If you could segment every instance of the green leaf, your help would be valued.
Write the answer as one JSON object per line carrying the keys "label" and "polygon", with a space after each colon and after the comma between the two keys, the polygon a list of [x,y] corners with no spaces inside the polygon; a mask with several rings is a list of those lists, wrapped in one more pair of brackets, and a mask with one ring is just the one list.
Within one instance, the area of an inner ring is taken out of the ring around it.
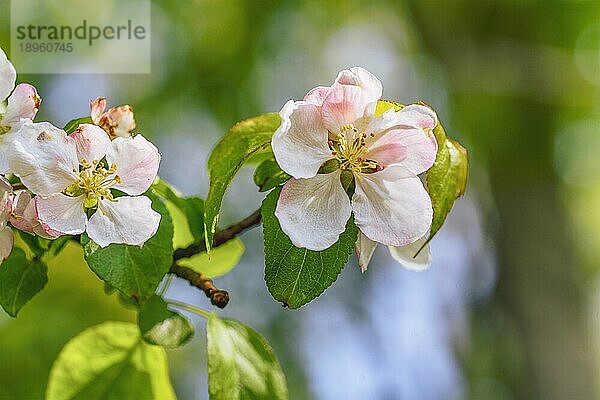
{"label": "green leaf", "polygon": [[142,303],[153,295],[158,285],[171,266],[173,259],[173,225],[169,214],[163,202],[154,194],[149,191],[148,196],[152,201],[152,208],[162,216],[159,228],[156,234],[141,247],[118,244],[113,244],[103,248],[92,241],[84,234],[81,238],[85,259],[92,270],[99,278],[118,289],[127,296],[132,298],[138,303]]}
{"label": "green leaf", "polygon": [[357,240],[358,230],[355,225],[352,217],[348,222],[346,230],[335,244],[323,251],[312,251],[307,249],[295,247],[282,230],[274,213],[281,189],[277,188],[266,197],[262,204],[262,212],[264,231],[265,255],[265,280],[269,290],[273,297],[285,305],[295,309],[311,301],[320,295],[335,281],[347,262]]}
{"label": "green leaf", "polygon": [[210,400],[228,400],[251,399],[277,400],[288,399],[287,385],[285,377],[271,347],[262,336],[250,328],[236,321],[221,319],[214,313],[208,318],[207,331],[208,376]]}
{"label": "green leaf", "polygon": [[145,341],[168,348],[176,348],[188,342],[194,336],[194,328],[188,319],[177,313],[168,309],[167,304],[160,296],[154,294],[140,309],[138,315],[138,325]]}
{"label": "green leaf", "polygon": [[44,288],[48,280],[47,275],[47,269],[46,265],[39,261],[31,261],[27,259],[24,251],[18,248],[13,248],[11,255],[0,266],[0,304],[5,311],[13,317],[16,317],[20,309],[40,291]]}
{"label": "green leaf", "polygon": [[186,247],[194,243],[199,243],[203,240],[204,234],[204,200],[197,197],[183,197],[177,190],[161,179],[157,179],[153,186],[154,191],[167,201],[167,208],[173,219],[175,232],[174,237],[174,248],[181,248]]}
{"label": "green leaf", "polygon": [[132,400],[147,399],[176,400],[175,394],[170,382],[165,351],[160,347],[147,344],[141,338],[139,330],[136,324],[110,321],[87,329],[69,341],[61,351],[51,368],[46,394],[46,400]]}
{"label": "green leaf", "polygon": [[64,126],[63,130],[68,134],[72,133],[73,132],[77,129],[80,124],[92,124],[93,122],[90,116],[86,116],[88,117],[77,118],[70,121]]}
{"label": "green leaf", "polygon": [[282,184],[291,178],[291,176],[284,172],[279,166],[276,161],[272,159],[269,159],[262,162],[255,171],[254,178],[255,184],[259,187],[259,191],[262,192],[268,191]]}
{"label": "green leaf", "polygon": [[242,240],[235,238],[219,246],[214,248],[211,253],[210,258],[206,252],[199,253],[189,258],[179,260],[178,264],[189,268],[210,278],[215,278],[224,275],[236,266],[244,252],[244,246]]}
{"label": "green leaf", "polygon": [[253,156],[261,151],[269,148],[272,136],[280,124],[280,116],[276,113],[269,113],[239,122],[223,137],[213,150],[208,162],[208,169],[210,180],[210,189],[205,203],[204,226],[204,233],[207,250],[210,251],[214,234],[217,228],[219,213],[222,201],[227,188],[235,175],[242,166],[246,162]]}
{"label": "green leaf", "polygon": [[426,172],[426,186],[431,198],[434,213],[429,237],[426,242],[427,243],[432,239],[442,226],[456,199],[464,194],[466,187],[468,172],[468,158],[467,151],[457,142],[447,137],[440,122],[434,130],[434,134],[438,143],[438,150],[434,165]]}

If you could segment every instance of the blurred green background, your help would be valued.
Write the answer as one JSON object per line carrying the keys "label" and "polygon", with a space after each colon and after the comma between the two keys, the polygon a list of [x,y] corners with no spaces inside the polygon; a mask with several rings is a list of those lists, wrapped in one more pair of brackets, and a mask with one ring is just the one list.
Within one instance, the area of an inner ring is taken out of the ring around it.
{"label": "blurred green background", "polygon": [[[600,95],[600,1],[471,0],[467,1],[338,0],[334,1],[188,0],[178,2],[154,0],[152,11],[152,73],[147,75],[19,75],[18,81],[34,83],[44,101],[37,120],[48,120],[60,126],[72,118],[87,115],[89,99],[106,95],[112,105],[127,103],[135,107],[139,130],[156,142],[164,155],[160,175],[188,194],[206,195],[208,182],[204,168],[210,148],[233,123],[246,117],[278,109],[290,98],[300,99],[312,86],[329,85],[339,70],[356,65],[366,67],[384,82],[384,97],[406,103],[422,100],[436,108],[448,134],[460,140],[471,153],[471,173],[467,195],[458,202],[446,226],[433,243],[434,265],[422,275],[400,269],[381,248],[367,274],[361,275],[353,259],[328,293],[298,311],[286,311],[269,298],[263,279],[261,232],[256,230],[243,236],[247,250],[239,266],[216,284],[230,291],[233,300],[224,314],[253,326],[270,340],[286,372],[292,399],[591,399],[598,398],[600,284]],[[50,265],[48,286],[14,319],[0,315],[0,399],[42,399],[50,365],[66,341],[80,331],[105,320],[134,320],[134,312],[121,306],[115,296],[104,296],[101,282],[85,267],[80,250],[72,246]],[[169,352],[172,379],[179,399],[207,399],[203,322],[197,319],[197,336],[187,347]],[[258,207],[262,196],[253,188],[250,169],[244,169],[226,199],[222,224],[238,219]],[[167,296],[209,308],[206,298],[183,282],[174,282]],[[0,0],[0,46],[9,54],[10,9],[8,0]]]}

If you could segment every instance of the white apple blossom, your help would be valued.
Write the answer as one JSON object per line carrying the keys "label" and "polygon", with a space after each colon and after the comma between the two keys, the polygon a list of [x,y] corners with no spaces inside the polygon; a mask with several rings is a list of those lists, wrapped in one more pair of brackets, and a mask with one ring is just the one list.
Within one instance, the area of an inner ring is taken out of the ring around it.
{"label": "white apple blossom", "polygon": [[33,119],[38,111],[41,100],[37,93],[36,88],[30,84],[22,83],[15,87],[16,79],[16,71],[12,64],[8,59],[4,52],[0,47],[0,173],[8,173],[8,167],[6,155],[6,150],[10,136],[11,129],[23,119]]}
{"label": "white apple blossom", "polygon": [[105,112],[105,110],[107,105],[106,98],[100,97],[90,102],[91,117],[94,124],[99,126],[107,132],[111,138],[120,137],[130,137],[132,132],[137,126],[134,116],[133,108],[129,105],[123,105],[111,108]]}
{"label": "white apple blossom", "polygon": [[[283,230],[296,246],[314,250],[323,250],[334,244],[345,230],[346,224],[352,213],[361,233],[356,245],[361,267],[365,270],[377,243],[391,246],[391,252],[395,259],[411,269],[422,269],[428,265],[428,248],[417,259],[411,258],[431,226],[433,212],[430,198],[418,176],[434,164],[438,145],[432,132],[437,124],[437,117],[434,111],[423,105],[410,105],[398,111],[391,109],[379,116],[375,116],[375,107],[382,94],[382,86],[379,80],[363,68],[356,67],[340,72],[332,86],[312,89],[302,101],[288,101],[280,112],[282,122],[272,139],[273,152],[280,167],[292,177],[282,188],[275,213]],[[354,189],[351,200],[347,193],[348,186]]]}
{"label": "white apple blossom", "polygon": [[[117,138],[111,141],[106,132],[97,126],[89,124],[80,125],[76,131],[69,135],[48,123],[36,123],[28,122],[23,124],[20,134],[11,142],[9,149],[9,164],[13,172],[29,190],[36,194],[35,206],[39,220],[44,228],[60,235],[74,235],[86,232],[91,239],[102,247],[115,243],[141,246],[156,233],[161,216],[151,208],[150,198],[141,195],[150,187],[158,171],[160,156],[155,146],[140,135],[128,138]],[[123,192],[130,196],[115,197],[114,189]]]}

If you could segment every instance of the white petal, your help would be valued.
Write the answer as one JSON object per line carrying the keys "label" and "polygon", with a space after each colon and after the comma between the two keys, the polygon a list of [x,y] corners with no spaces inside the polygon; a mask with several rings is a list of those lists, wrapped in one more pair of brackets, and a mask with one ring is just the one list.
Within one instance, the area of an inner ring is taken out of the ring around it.
{"label": "white petal", "polygon": [[97,211],[93,214],[88,223],[87,232],[90,238],[102,247],[105,247],[112,243],[117,243],[141,246],[157,232],[160,223],[161,215],[152,209],[150,199],[144,196],[136,197],[128,197],[126,196],[115,199],[116,201],[101,200]]}
{"label": "white petal", "polygon": [[328,134],[322,123],[320,113],[315,105],[304,102],[295,102],[291,100],[285,104],[280,113],[282,122],[280,126],[275,133],[272,140],[272,146],[277,162],[283,170],[297,179],[314,177],[324,162],[333,157],[328,145]]}
{"label": "white petal", "polygon": [[433,213],[430,198],[419,178],[409,178],[399,179],[394,166],[372,174],[362,174],[357,178],[356,190],[352,200],[352,206],[355,216],[355,221],[360,230],[370,239],[386,245],[403,246],[411,243],[425,235],[430,227]]}
{"label": "white petal", "polygon": [[420,105],[411,105],[399,111],[389,110],[380,116],[372,119],[365,131],[369,135],[366,142],[369,149],[368,158],[378,161],[381,165],[386,166],[394,164],[401,164],[407,171],[406,177],[417,175],[429,169],[435,161],[437,150],[437,142],[433,133],[433,129],[437,124],[437,117],[431,109]]}
{"label": "white petal", "polygon": [[0,261],[6,260],[10,254],[12,250],[14,241],[13,233],[10,227],[6,226],[0,229]]}
{"label": "white petal", "polygon": [[8,99],[8,105],[1,123],[2,125],[9,126],[18,122],[22,119],[29,119],[33,120],[39,108],[41,100],[37,92],[35,87],[29,84],[22,83],[18,85]]}
{"label": "white petal", "polygon": [[363,107],[380,99],[382,95],[383,88],[381,83],[375,76],[365,69],[361,67],[353,67],[348,70],[341,71],[336,79],[334,84],[349,85],[360,87],[362,93],[361,100]]}
{"label": "white petal", "polygon": [[45,197],[37,197],[37,209],[38,217],[42,225],[61,234],[65,234],[74,235],[83,233],[85,230],[87,219],[83,205],[86,196],[72,197],[60,193]]}
{"label": "white petal", "polygon": [[339,85],[333,87],[331,91],[323,103],[321,110],[322,119],[324,125],[327,130],[335,135],[339,134],[342,127],[349,124],[353,124],[365,114],[367,104],[363,102],[362,98],[363,94],[359,86]]}
{"label": "white petal", "polygon": [[77,156],[80,161],[85,160],[89,163],[102,160],[106,154],[107,149],[111,142],[109,137],[103,129],[95,125],[89,124],[81,124],[74,132],[69,135],[74,141],[76,146]]}
{"label": "white petal", "polygon": [[411,128],[392,128],[374,142],[369,145],[367,158],[377,161],[384,167],[394,164],[398,164],[405,168],[410,174],[409,175],[415,176],[428,170],[432,166],[435,161],[437,152],[437,142],[432,132]]}
{"label": "white petal", "polygon": [[377,245],[377,242],[371,240],[367,237],[361,232],[359,232],[359,236],[357,242],[355,246],[355,250],[358,258],[358,263],[360,268],[363,273],[367,270],[369,264]]}
{"label": "white petal", "polygon": [[158,170],[161,158],[157,148],[150,142],[140,135],[130,138],[124,138],[120,137],[113,140],[107,150],[106,159],[109,165],[115,164],[117,167],[116,173],[121,179],[121,183],[113,187],[130,195],[139,195],[145,192],[150,186],[156,177]]}
{"label": "white petal", "polygon": [[4,101],[10,94],[15,87],[16,77],[16,72],[12,64],[7,58],[7,57],[3,50],[0,47],[0,103]]}
{"label": "white petal", "polygon": [[346,224],[351,214],[350,202],[346,193],[341,185],[340,178],[340,170],[327,174],[321,174],[309,179],[290,179],[282,188],[275,212],[280,224],[281,228],[287,235],[295,246],[319,251],[326,249],[338,241],[339,235],[345,231]]}
{"label": "white petal", "polygon": [[67,137],[65,132],[46,122],[40,123],[33,123],[29,121],[22,125],[21,129],[15,135],[9,146],[8,152],[9,169],[20,178],[23,184],[34,193],[45,196],[60,192],[76,181],[78,177],[78,162],[75,143],[72,139]]}
{"label": "white petal", "polygon": [[430,247],[428,243],[415,258],[414,256],[428,238],[425,235],[424,237],[408,245],[400,247],[389,246],[388,248],[392,257],[405,268],[414,271],[423,271],[427,269],[431,262]]}
{"label": "white petal", "polygon": [[331,91],[331,87],[326,87],[320,86],[312,89],[306,94],[303,100],[306,102],[314,105],[320,107],[323,103],[325,99]]}

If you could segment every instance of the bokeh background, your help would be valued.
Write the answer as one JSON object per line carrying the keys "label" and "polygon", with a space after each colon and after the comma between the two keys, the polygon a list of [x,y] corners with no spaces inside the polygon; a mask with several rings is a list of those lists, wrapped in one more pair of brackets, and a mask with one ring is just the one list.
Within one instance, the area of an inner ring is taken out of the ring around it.
{"label": "bokeh background", "polygon": [[[433,242],[434,263],[429,271],[419,274],[400,269],[383,249],[378,250],[367,274],[361,274],[354,258],[328,292],[299,311],[288,311],[270,299],[263,280],[262,235],[259,228],[242,236],[247,249],[239,265],[216,284],[232,293],[232,301],[223,314],[243,321],[264,334],[272,344],[287,375],[292,399],[378,399],[427,400],[598,399],[600,310],[600,1],[469,0],[453,1],[344,0],[338,1],[187,0],[183,1],[152,0],[152,73],[147,75],[19,75],[18,80],[35,83],[44,101],[37,120],[49,120],[60,126],[72,118],[87,115],[89,99],[107,95],[111,104],[133,104],[140,131],[157,143],[164,157],[160,175],[187,194],[206,195],[208,183],[205,167],[210,148],[235,121],[267,111],[277,111],[290,98],[300,99],[313,85],[329,85],[340,69],[356,65],[369,69],[384,82],[384,97],[405,103],[422,100],[434,107],[450,135],[460,140],[471,153],[471,173],[466,196],[457,202],[447,224]],[[103,293],[101,282],[87,269],[77,248],[69,248],[49,267],[50,284],[14,319],[0,314],[0,399],[42,399],[51,363],[66,341],[80,331],[105,320],[134,320],[136,314]],[[193,318],[199,330],[191,345],[169,352],[172,379],[179,399],[207,399],[204,321]],[[252,168],[241,171],[225,200],[223,225],[240,218],[257,208],[262,197],[252,183]],[[206,296],[180,281],[174,281],[166,296],[209,308]],[[0,46],[9,52],[9,1],[0,0]]]}

